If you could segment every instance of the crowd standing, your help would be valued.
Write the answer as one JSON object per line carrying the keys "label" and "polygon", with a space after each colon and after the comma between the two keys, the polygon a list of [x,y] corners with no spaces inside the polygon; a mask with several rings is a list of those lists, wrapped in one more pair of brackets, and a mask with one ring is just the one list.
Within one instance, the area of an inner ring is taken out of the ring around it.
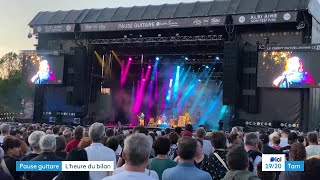
{"label": "crowd standing", "polygon": [[[304,134],[296,131],[271,129],[267,131],[249,132],[244,132],[242,127],[235,127],[229,132],[217,131],[207,132],[204,126],[199,126],[196,130],[189,124],[183,129],[179,127],[172,129],[168,128],[164,130],[156,129],[150,130],[142,126],[137,126],[132,130],[119,127],[112,129],[106,129],[102,123],[95,123],[88,127],[73,127],[62,125],[2,123],[0,127],[0,180],[90,180],[180,180],[254,180],[258,179],[265,180],[315,180],[320,178],[320,154],[319,135],[318,131],[311,132]],[[114,163],[115,170],[111,172],[28,172],[16,171],[16,161],[110,161]],[[285,154],[287,160],[305,161],[305,172],[268,172],[262,171],[262,154]]]}

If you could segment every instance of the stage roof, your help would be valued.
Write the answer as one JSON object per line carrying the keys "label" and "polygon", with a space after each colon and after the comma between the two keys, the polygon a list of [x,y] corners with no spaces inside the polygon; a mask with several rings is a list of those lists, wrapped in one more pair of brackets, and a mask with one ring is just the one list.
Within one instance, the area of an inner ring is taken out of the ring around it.
{"label": "stage roof", "polygon": [[[297,13],[289,14],[284,14],[288,12],[306,11],[310,0],[216,0],[214,1],[187,3],[156,5],[127,7],[96,9],[74,10],[69,11],[43,12],[38,13],[29,24],[29,26],[35,28],[36,32],[42,33],[59,32],[73,32],[76,24],[81,24],[81,31],[87,32],[96,31],[132,30],[141,29],[150,29],[173,28],[201,26],[224,26],[227,15],[233,15],[235,25],[239,18],[238,24],[251,24],[278,23],[278,20],[263,19],[258,19],[256,23],[250,23],[245,15],[265,15],[273,17],[273,14],[277,14],[275,19],[280,12],[279,16],[286,16],[285,21],[291,17],[291,22],[296,20]],[[133,22],[138,24],[131,24]]]}

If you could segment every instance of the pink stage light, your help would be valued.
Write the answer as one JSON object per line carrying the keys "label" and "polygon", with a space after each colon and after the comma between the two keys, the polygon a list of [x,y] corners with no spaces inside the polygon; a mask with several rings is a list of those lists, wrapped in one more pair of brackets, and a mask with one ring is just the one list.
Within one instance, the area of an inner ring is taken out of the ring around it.
{"label": "pink stage light", "polygon": [[129,58],[129,61],[132,61],[132,58]]}
{"label": "pink stage light", "polygon": [[151,69],[151,66],[149,64],[148,68]]}

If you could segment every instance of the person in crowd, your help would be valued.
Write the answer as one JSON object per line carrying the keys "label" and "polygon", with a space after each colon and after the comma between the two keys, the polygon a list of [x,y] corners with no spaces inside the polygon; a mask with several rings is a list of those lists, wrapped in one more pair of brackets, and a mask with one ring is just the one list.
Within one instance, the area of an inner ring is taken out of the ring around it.
{"label": "person in crowd", "polygon": [[62,134],[66,141],[66,143],[67,143],[72,140],[72,131],[69,129],[65,129]]}
{"label": "person in crowd", "polygon": [[262,154],[280,154],[281,152],[269,146],[269,136],[265,134],[261,135],[260,134],[259,138],[261,141],[263,145],[262,144],[262,148],[261,150]]}
{"label": "person in crowd", "polygon": [[[12,176],[5,172],[6,171],[2,169],[4,168],[0,168],[0,179],[3,180],[14,180],[14,178]],[[3,160],[1,156],[0,158],[0,163],[1,165]]]}
{"label": "person in crowd", "polygon": [[[149,131],[148,130],[146,127],[142,126],[136,126],[133,130],[133,134],[140,133],[144,134],[148,136]],[[121,152],[117,163],[117,167],[121,167],[122,166],[125,164],[125,160],[121,157],[124,157],[122,156],[122,152]],[[152,150],[151,155],[152,157],[153,150],[152,148]]]}
{"label": "person in crowd", "polygon": [[105,178],[102,180],[134,180],[138,179],[149,180],[154,180],[154,178],[147,174],[145,172],[146,167],[147,167],[150,154],[152,147],[152,145],[148,137],[144,134],[138,133],[134,133],[136,134],[131,135],[125,139],[123,153],[122,155],[126,162],[124,169],[125,171],[122,172]]}
{"label": "person in crowd", "polygon": [[203,140],[199,138],[196,138],[197,142],[197,147],[196,154],[194,159],[194,163],[197,168],[202,169],[203,165],[204,165],[204,161],[208,158],[208,156],[204,154],[203,149]]}
{"label": "person in crowd", "polygon": [[170,148],[167,155],[168,159],[174,160],[176,157],[177,144],[179,137],[179,135],[175,132],[171,132],[168,136],[168,138],[170,142]]}
{"label": "person in crowd", "polygon": [[241,140],[239,134],[237,133],[233,134],[229,134],[228,137],[229,145],[229,149],[233,147],[237,146],[241,144]]}
{"label": "person in crowd", "polygon": [[54,136],[57,137],[59,136],[60,128],[59,126],[54,126],[52,130]]}
{"label": "person in crowd", "polygon": [[[79,171],[75,172],[71,172],[63,171],[65,172],[60,172],[59,175],[53,180],[69,180],[73,179],[78,180],[88,180],[89,178],[89,172],[83,172]],[[80,149],[74,148],[76,149],[71,150],[68,154],[65,160],[66,161],[88,161],[87,154],[85,150],[84,149]]]}
{"label": "person in crowd", "polygon": [[118,150],[119,143],[118,138],[114,136],[109,138],[108,139],[105,143],[104,145],[109,148],[113,150],[116,156],[116,160],[118,160],[119,156],[119,155],[116,154],[117,148]]}
{"label": "person in crowd", "polygon": [[270,141],[272,144],[272,146],[271,147],[279,151],[280,151],[280,147],[281,149],[280,144],[280,136],[275,132],[276,133],[272,133],[269,137]]}
{"label": "person in crowd", "polygon": [[167,136],[170,132],[171,134],[171,129],[170,128],[166,128],[165,131],[165,135]]}
{"label": "person in crowd", "polygon": [[[29,144],[32,149],[32,152],[30,153],[21,160],[24,161],[29,161],[34,158],[38,156],[38,155],[42,153],[42,151],[39,144],[40,139],[44,136],[45,136],[45,133],[42,131],[34,131],[29,135],[28,140]],[[27,180],[30,179],[31,173],[32,172],[25,172],[23,178]]]}
{"label": "person in crowd", "polygon": [[63,159],[65,159],[67,155],[67,153],[65,151],[66,145],[66,141],[63,136],[58,136],[60,137],[56,137],[56,155],[62,158]]}
{"label": "person in crowd", "polygon": [[[85,149],[87,153],[88,161],[113,161],[114,163],[114,167],[116,167],[116,157],[114,152],[109,148],[104,146],[101,142],[103,138],[105,135],[105,128],[103,124],[101,123],[95,123],[90,126],[89,131],[89,135],[92,141],[92,144],[88,147],[85,148]],[[109,175],[111,175],[111,172],[91,172],[93,171],[89,172],[90,178],[92,180],[100,180]]]}
{"label": "person in crowd", "polygon": [[180,163],[175,167],[167,169],[163,172],[162,176],[162,180],[174,180],[178,179],[189,180],[210,180],[212,179],[209,173],[203,171],[197,168],[194,164],[194,158],[196,153],[197,145],[197,141],[194,139],[190,137],[182,137],[178,142],[178,148],[177,152],[180,158]]}
{"label": "person in crowd", "polygon": [[205,129],[201,128],[198,128],[196,132],[196,136],[201,139],[202,139],[203,143],[203,153],[208,156],[209,156],[212,151],[212,145],[210,141],[205,139],[206,132]]}
{"label": "person in crowd", "polygon": [[320,170],[319,172],[320,166],[320,159],[316,158],[311,158],[307,160],[306,160],[304,164],[304,171],[301,175],[300,179],[305,180],[318,180],[320,176]]}
{"label": "person in crowd", "polygon": [[29,152],[29,148],[27,144],[28,143],[26,143],[18,138],[16,139],[19,139],[21,141],[20,150],[20,155],[18,159],[20,160],[26,156]]}
{"label": "person in crowd", "polygon": [[149,160],[147,169],[156,171],[159,177],[159,179],[162,179],[162,174],[164,170],[169,168],[174,167],[178,164],[170,159],[168,159],[167,154],[170,148],[170,140],[165,137],[158,137],[155,141],[153,145],[153,148],[155,152],[156,156],[156,157]]}
{"label": "person in crowd", "polygon": [[284,147],[288,146],[288,137],[291,131],[288,129],[283,129],[281,133],[280,144],[279,145],[280,147]]}
{"label": "person in crowd", "polygon": [[315,132],[309,132],[307,135],[307,139],[309,143],[309,144],[306,148],[307,158],[317,155],[320,155],[320,145],[318,145],[318,134]]}
{"label": "person in crowd", "polygon": [[305,140],[303,135],[299,135],[297,139],[299,143],[300,143],[304,144],[304,140]]}
{"label": "person in crowd", "polygon": [[111,137],[115,135],[114,129],[108,128],[106,131],[106,136],[107,138]]}
{"label": "person in crowd", "polygon": [[47,128],[46,133],[47,135],[52,134],[53,134],[52,130],[48,129]]}
{"label": "person in crowd", "polygon": [[261,129],[257,131],[258,135],[260,136],[261,135],[265,135],[266,134],[265,130]]}
{"label": "person in crowd", "polygon": [[20,153],[21,141],[17,138],[13,136],[6,136],[4,139],[2,146],[2,147],[4,151],[5,155],[2,162],[1,167],[4,171],[15,179],[13,180],[20,180],[20,179],[23,174],[23,172],[16,171],[16,161],[18,161],[20,156]]}
{"label": "person in crowd", "polygon": [[212,179],[217,180],[223,178],[228,170],[226,166],[225,165],[227,152],[227,150],[228,152],[226,140],[227,141],[226,137],[224,133],[220,131],[213,131],[211,137],[211,142],[214,149],[214,150],[210,155],[209,157],[205,159],[202,169],[203,170],[211,174]]}
{"label": "person in crowd", "polygon": [[2,123],[0,127],[1,134],[0,137],[0,147],[3,142],[5,137],[10,135],[10,125],[6,123]]}
{"label": "person in crowd", "polygon": [[[290,152],[289,155],[289,160],[292,161],[304,161],[306,158],[306,150],[303,144],[299,143],[293,143],[291,146]],[[282,171],[279,177],[279,180],[300,180],[301,178],[302,172],[286,171],[283,172]]]}
{"label": "person in crowd", "polygon": [[184,137],[192,137],[193,133],[192,135],[193,130],[193,126],[191,124],[187,124],[185,127],[185,130],[182,135]]}
{"label": "person in crowd", "polygon": [[182,130],[182,128],[180,127],[175,127],[174,132],[175,132],[180,136],[181,136]]}
{"label": "person in crowd", "polygon": [[238,146],[230,149],[227,155],[227,164],[230,169],[226,174],[222,180],[259,180],[259,177],[255,174],[249,171],[248,172],[249,163],[248,158],[248,154],[244,148],[240,146]]}
{"label": "person in crowd", "polygon": [[244,148],[247,152],[249,157],[249,171],[253,172],[255,175],[257,171],[257,166],[262,160],[262,154],[258,149],[258,145],[260,141],[256,133],[249,133],[245,135],[244,140]]}
{"label": "person in crowd", "polygon": [[262,171],[262,162],[258,164],[257,169],[257,176],[262,180],[275,180],[276,178],[276,173],[272,171]]}
{"label": "person in crowd", "polygon": [[78,148],[83,149],[90,146],[92,143],[92,141],[90,137],[83,137],[79,143],[77,147]]}
{"label": "person in crowd", "polygon": [[74,133],[74,139],[70,141],[67,143],[65,151],[67,152],[67,153],[76,148],[77,148],[77,147],[81,140],[84,135],[84,128],[80,126],[79,126],[75,128]]}
{"label": "person in crowd", "polygon": [[[62,161],[63,159],[58,156],[57,157],[55,153],[56,147],[56,137],[53,135],[46,135],[40,138],[39,145],[42,151],[42,153],[36,157],[32,159],[30,160],[32,161]],[[30,179],[33,180],[52,180],[56,175],[57,177],[58,172],[46,171],[48,172],[33,171],[30,175]]]}
{"label": "person in crowd", "polygon": [[296,142],[297,142],[297,138],[298,138],[297,134],[295,132],[291,132],[288,137],[288,146],[286,146],[280,149],[280,152],[286,155],[286,159],[288,160],[289,158],[289,154],[291,147],[292,144]]}
{"label": "person in crowd", "polygon": [[36,157],[40,154],[42,153],[42,151],[39,145],[39,142],[42,137],[46,135],[45,134],[43,131],[35,131],[31,133],[28,138],[28,142],[31,148],[32,148],[32,152],[30,153],[21,160],[26,161],[28,161]]}

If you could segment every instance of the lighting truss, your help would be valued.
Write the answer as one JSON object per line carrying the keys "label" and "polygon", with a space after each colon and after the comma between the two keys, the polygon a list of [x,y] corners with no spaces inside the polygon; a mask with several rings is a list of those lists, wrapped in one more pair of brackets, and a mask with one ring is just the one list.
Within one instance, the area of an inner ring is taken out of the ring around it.
{"label": "lighting truss", "polygon": [[147,37],[131,38],[127,38],[107,39],[99,39],[89,40],[90,45],[91,44],[98,45],[117,44],[139,44],[158,43],[170,43],[189,42],[203,42],[220,41],[224,41],[223,35],[202,35],[198,36],[181,36],[161,37]]}

